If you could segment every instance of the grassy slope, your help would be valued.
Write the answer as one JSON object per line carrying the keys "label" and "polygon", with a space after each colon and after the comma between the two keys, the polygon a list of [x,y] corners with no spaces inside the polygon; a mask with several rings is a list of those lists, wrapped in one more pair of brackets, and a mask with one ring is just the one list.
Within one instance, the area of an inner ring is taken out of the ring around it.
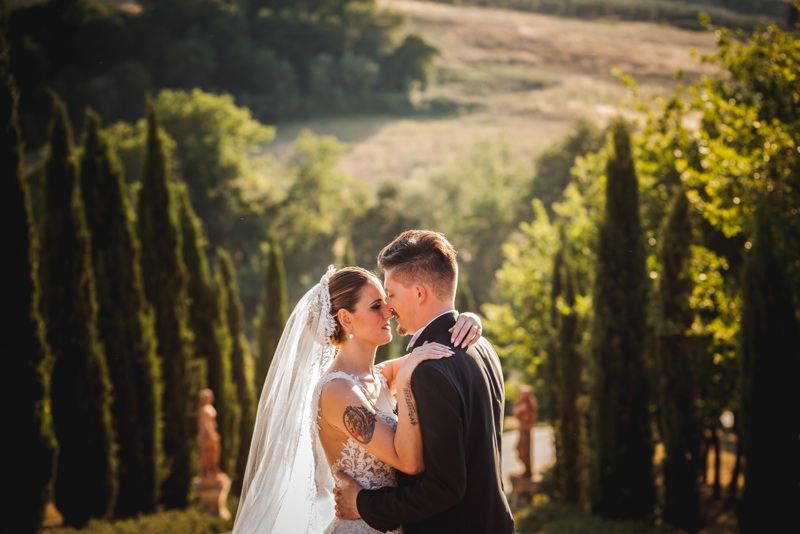
{"label": "grassy slope", "polygon": [[503,10],[402,0],[377,0],[380,7],[406,13],[409,31],[419,32],[441,51],[432,86],[418,98],[437,99],[458,104],[463,112],[444,117],[410,117],[368,116],[341,118],[277,125],[277,138],[268,148],[269,152],[284,156],[302,128],[309,128],[318,134],[333,135],[350,145],[340,169],[370,184],[385,178],[407,180],[422,179],[468,152],[473,146],[485,140],[503,140],[513,152],[530,160],[568,132],[576,118],[589,117],[602,124],[626,101],[626,91],[614,74],[615,68],[635,79],[649,94],[662,94],[675,86],[675,74],[680,68],[690,80],[710,71],[692,53],[708,54],[716,49],[712,33],[693,32],[655,24],[596,19],[587,21]]}

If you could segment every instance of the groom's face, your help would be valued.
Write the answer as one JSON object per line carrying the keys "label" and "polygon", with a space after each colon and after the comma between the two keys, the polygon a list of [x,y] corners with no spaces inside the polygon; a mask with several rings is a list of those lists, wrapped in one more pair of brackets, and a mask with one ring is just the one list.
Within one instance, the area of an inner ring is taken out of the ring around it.
{"label": "groom's face", "polygon": [[397,323],[397,332],[401,335],[413,334],[418,329],[414,322],[414,318],[416,315],[417,292],[414,285],[405,286],[393,277],[393,270],[388,270],[384,272],[384,287],[387,296],[386,303],[392,311]]}

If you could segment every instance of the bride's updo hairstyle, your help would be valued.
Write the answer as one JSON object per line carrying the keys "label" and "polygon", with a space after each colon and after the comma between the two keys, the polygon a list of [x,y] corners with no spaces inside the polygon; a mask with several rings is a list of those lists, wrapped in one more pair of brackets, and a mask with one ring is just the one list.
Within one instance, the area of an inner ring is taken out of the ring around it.
{"label": "bride's updo hairstyle", "polygon": [[344,309],[352,313],[355,313],[356,306],[361,297],[363,288],[371,281],[380,282],[375,274],[361,267],[345,267],[336,271],[330,278],[328,285],[330,296],[330,314],[336,321],[336,326],[331,339],[332,344],[338,345],[343,342],[348,333],[336,319],[339,310]]}

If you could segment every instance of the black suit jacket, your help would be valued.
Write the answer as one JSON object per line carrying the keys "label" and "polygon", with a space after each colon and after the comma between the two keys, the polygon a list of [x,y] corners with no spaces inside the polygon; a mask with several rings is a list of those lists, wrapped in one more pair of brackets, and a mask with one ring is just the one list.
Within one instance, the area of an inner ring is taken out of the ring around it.
{"label": "black suit jacket", "polygon": [[514,522],[503,487],[501,465],[502,430],[504,410],[504,380],[498,356],[489,342],[483,339],[467,349],[453,347],[448,330],[455,324],[456,316],[455,312],[439,316],[421,332],[414,345],[433,341],[452,347],[455,353],[448,358],[423,361],[412,373],[411,385],[417,405],[422,434],[425,466],[425,472],[415,477],[398,472],[398,486],[360,491],[357,498],[357,507],[362,518],[372,527],[384,532],[402,525],[406,534],[434,533],[439,534],[509,534],[514,532]]}

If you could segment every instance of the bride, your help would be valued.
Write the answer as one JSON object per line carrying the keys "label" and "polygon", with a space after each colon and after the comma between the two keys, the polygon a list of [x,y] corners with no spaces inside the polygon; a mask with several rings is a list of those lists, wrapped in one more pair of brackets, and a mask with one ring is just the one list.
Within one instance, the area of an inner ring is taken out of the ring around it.
{"label": "bride", "polygon": [[[396,485],[396,469],[413,474],[424,471],[417,409],[408,383],[415,366],[422,361],[451,356],[451,348],[433,342],[416,348],[409,355],[374,365],[376,349],[392,340],[390,321],[392,313],[386,303],[382,285],[374,273],[358,267],[347,267],[336,271],[331,265],[320,281],[301,298],[287,322],[262,391],[240,499],[232,534],[300,533],[325,534],[378,533],[361,520],[345,520],[335,517],[333,493],[335,471],[345,472],[367,489]],[[479,336],[466,337],[472,325],[481,325],[475,314],[463,313],[452,330],[452,343],[465,346],[476,342]],[[394,392],[405,392],[396,404]]]}

